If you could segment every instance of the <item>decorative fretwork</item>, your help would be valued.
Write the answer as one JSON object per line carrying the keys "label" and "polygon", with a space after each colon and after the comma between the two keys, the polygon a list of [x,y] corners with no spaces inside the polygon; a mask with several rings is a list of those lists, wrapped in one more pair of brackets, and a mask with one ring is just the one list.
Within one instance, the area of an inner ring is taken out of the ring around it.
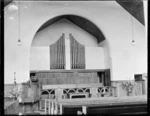
{"label": "decorative fretwork", "polygon": [[49,89],[51,90],[41,90],[41,98],[43,98],[54,99],[55,97],[55,90],[53,89]]}
{"label": "decorative fretwork", "polygon": [[90,92],[89,88],[74,88],[70,89],[64,89],[63,92],[64,94],[75,93],[81,93]]}
{"label": "decorative fretwork", "polygon": [[61,35],[63,36],[59,37],[61,38],[57,40],[54,44],[50,45],[50,69],[65,69],[65,41],[64,34]]}
{"label": "decorative fretwork", "polygon": [[98,96],[101,97],[108,97],[112,96],[112,88],[108,86],[103,86],[105,87],[99,87],[98,90]]}
{"label": "decorative fretwork", "polygon": [[70,34],[69,33],[70,42],[70,46],[71,50],[70,50],[71,64],[71,69],[85,69],[85,47],[75,40],[73,36]]}

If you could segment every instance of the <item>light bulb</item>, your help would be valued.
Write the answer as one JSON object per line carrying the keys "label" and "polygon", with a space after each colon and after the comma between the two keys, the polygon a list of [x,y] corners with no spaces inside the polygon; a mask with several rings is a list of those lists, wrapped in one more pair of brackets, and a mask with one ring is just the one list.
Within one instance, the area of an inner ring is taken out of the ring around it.
{"label": "light bulb", "polygon": [[135,41],[133,39],[132,41],[132,45],[134,46],[135,45]]}
{"label": "light bulb", "polygon": [[17,45],[20,46],[22,45],[22,43],[20,39],[18,39]]}
{"label": "light bulb", "polygon": [[9,18],[10,20],[14,20],[14,17],[10,16]]}
{"label": "light bulb", "polygon": [[18,7],[15,3],[14,1],[10,6],[9,4],[8,10],[11,11],[17,11],[18,9]]}

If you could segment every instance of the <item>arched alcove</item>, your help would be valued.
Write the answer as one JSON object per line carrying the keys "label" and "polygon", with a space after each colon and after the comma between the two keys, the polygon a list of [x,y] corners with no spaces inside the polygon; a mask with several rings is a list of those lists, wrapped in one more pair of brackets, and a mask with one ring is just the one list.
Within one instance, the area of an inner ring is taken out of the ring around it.
{"label": "arched alcove", "polygon": [[[75,15],[62,15],[55,17],[47,21],[42,25],[40,27],[37,31],[32,41],[30,53],[31,56],[30,65],[31,66],[32,61],[35,61],[34,58],[32,60],[32,54],[34,54],[37,52],[43,53],[43,55],[40,55],[41,59],[39,57],[37,54],[36,59],[38,59],[39,58],[39,61],[37,62],[42,62],[42,60],[43,60],[43,64],[40,66],[35,66],[38,67],[42,67],[46,66],[46,68],[44,69],[44,68],[40,70],[47,70],[51,69],[49,67],[50,64],[49,61],[49,45],[53,44],[54,43],[58,40],[62,33],[65,33],[65,38],[68,38],[70,32],[73,35],[77,41],[82,44],[85,45],[87,53],[86,55],[87,59],[86,60],[88,64],[87,67],[87,69],[93,69],[93,67],[95,67],[95,69],[107,69],[111,67],[110,58],[109,46],[108,41],[106,42],[105,43],[106,39],[102,32],[94,23],[87,19],[83,17]],[[100,64],[102,65],[98,67],[93,66],[96,64]],[[91,56],[93,56],[93,61],[91,61]],[[100,62],[101,58],[103,61]],[[44,64],[44,61],[48,61],[46,62]],[[35,68],[34,70],[39,70]],[[45,57],[45,60],[42,59]],[[30,70],[33,70],[31,67]],[[99,57],[100,59],[96,58]],[[95,63],[93,63],[94,60]],[[98,49],[96,48],[99,47]],[[37,50],[32,50],[35,49]],[[108,53],[103,53],[106,52]],[[44,53],[45,51],[45,55]]]}

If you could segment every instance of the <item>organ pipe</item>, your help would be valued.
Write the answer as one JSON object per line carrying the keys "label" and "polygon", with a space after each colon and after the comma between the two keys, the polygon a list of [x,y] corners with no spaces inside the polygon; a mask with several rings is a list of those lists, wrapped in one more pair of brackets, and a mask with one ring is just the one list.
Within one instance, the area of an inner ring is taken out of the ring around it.
{"label": "organ pipe", "polygon": [[[54,44],[50,45],[50,69],[65,69],[65,63],[66,65],[65,58],[65,36],[63,33],[62,35]],[[69,33],[70,45],[70,51],[71,69],[85,69],[85,47],[75,40],[73,36],[70,34]]]}
{"label": "organ pipe", "polygon": [[54,44],[50,45],[50,69],[64,69],[65,67],[65,45],[63,44],[65,44],[64,40],[65,42],[64,38],[64,34],[62,34],[62,36],[58,39],[60,40],[57,40]]}
{"label": "organ pipe", "polygon": [[85,47],[75,40],[73,36],[70,34],[69,33],[70,43],[70,48],[71,48],[70,52],[71,58],[71,68],[74,69],[85,69]]}

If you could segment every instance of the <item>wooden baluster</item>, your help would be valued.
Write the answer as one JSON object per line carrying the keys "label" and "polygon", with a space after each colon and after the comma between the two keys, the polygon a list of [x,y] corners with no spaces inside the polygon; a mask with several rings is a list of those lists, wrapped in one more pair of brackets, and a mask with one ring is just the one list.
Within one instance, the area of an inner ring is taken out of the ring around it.
{"label": "wooden baluster", "polygon": [[82,106],[82,111],[85,116],[87,113],[87,107],[86,106]]}
{"label": "wooden baluster", "polygon": [[51,102],[49,98],[49,114],[51,114]]}
{"label": "wooden baluster", "polygon": [[51,101],[51,113],[53,116],[54,112],[54,103],[55,102]]}
{"label": "wooden baluster", "polygon": [[45,98],[45,114],[47,114],[47,100]]}
{"label": "wooden baluster", "polygon": [[59,108],[60,106],[60,110],[59,114],[62,115],[63,113],[62,103],[61,105],[60,103]]}
{"label": "wooden baluster", "polygon": [[55,100],[54,104],[55,108],[54,106],[54,114],[56,115],[58,110],[57,103]]}

